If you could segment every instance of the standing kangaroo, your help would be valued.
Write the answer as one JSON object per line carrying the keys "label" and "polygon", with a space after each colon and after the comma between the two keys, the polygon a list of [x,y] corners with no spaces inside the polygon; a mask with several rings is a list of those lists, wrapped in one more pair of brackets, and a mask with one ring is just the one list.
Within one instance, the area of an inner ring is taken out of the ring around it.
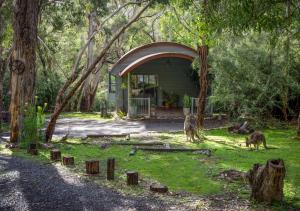
{"label": "standing kangaroo", "polygon": [[246,146],[251,148],[251,145],[255,145],[254,146],[258,151],[259,147],[259,146],[262,142],[265,149],[267,149],[265,136],[264,135],[261,131],[257,131],[253,132],[249,137],[246,137]]}
{"label": "standing kangaroo", "polygon": [[195,140],[195,136],[199,141],[200,139],[200,138],[197,132],[196,128],[193,124],[192,122],[191,115],[187,115],[184,122],[184,131],[186,135],[187,141],[192,141],[194,142]]}

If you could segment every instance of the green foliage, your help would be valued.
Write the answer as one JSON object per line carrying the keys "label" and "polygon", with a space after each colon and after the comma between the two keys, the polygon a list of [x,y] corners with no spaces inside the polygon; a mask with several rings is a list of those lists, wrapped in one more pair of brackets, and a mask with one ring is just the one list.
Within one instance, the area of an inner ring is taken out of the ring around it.
{"label": "green foliage", "polygon": [[29,143],[38,143],[38,142],[43,140],[44,137],[42,133],[42,129],[44,128],[45,124],[45,116],[44,112],[47,105],[45,103],[43,107],[34,105],[26,104],[23,111],[23,125],[21,135],[21,144],[20,142],[21,147],[27,147]]}
{"label": "green foliage", "polygon": [[126,117],[126,113],[120,110],[117,111],[117,116],[122,119],[124,119]]}
{"label": "green foliage", "polygon": [[[259,35],[254,33],[248,33],[246,37],[230,37],[231,35],[225,37],[211,50],[212,64],[211,72],[214,76],[212,101],[218,105],[221,111],[227,111],[231,113],[233,117],[240,117],[253,118],[257,121],[264,122],[266,118],[270,118],[272,114],[273,109],[278,108],[282,108],[282,103],[280,97],[287,86],[290,94],[288,96],[290,101],[300,94],[299,84],[300,78],[299,70],[300,60],[294,56],[291,60],[291,64],[287,75],[285,67],[286,65],[285,57],[282,53],[284,47],[283,43],[277,42],[276,48],[269,44],[268,39],[268,34],[263,34]],[[292,48],[291,52],[298,51],[296,48]],[[298,43],[295,39],[293,42]]]}
{"label": "green foliage", "polygon": [[173,105],[178,103],[179,97],[178,95],[172,92],[173,93],[168,93],[165,91],[163,91],[163,99],[166,105],[169,106],[173,106]]}
{"label": "green foliage", "polygon": [[190,108],[191,106],[191,97],[185,94],[183,98],[183,107],[186,108]]}

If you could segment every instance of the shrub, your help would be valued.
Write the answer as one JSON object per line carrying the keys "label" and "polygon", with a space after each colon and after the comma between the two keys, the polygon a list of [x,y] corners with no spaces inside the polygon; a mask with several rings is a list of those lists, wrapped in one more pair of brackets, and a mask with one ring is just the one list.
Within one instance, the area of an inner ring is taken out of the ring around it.
{"label": "shrub", "polygon": [[191,97],[189,97],[189,96],[185,94],[183,98],[183,107],[186,108],[190,108],[191,106]]}

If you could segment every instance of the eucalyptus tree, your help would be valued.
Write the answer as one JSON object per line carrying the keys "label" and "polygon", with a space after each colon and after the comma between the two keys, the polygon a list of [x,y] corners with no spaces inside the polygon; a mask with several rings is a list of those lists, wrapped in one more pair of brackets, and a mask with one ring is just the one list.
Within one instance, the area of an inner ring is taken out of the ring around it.
{"label": "eucalyptus tree", "polygon": [[[106,54],[110,49],[113,44],[120,36],[128,28],[135,22],[139,20],[139,19],[146,9],[152,5],[155,1],[152,0],[144,2],[139,2],[139,5],[143,5],[141,9],[134,15],[133,15],[131,19],[120,27],[115,33],[111,35],[109,40],[105,43],[103,45],[98,55],[95,59],[93,63],[80,74],[80,69],[78,68],[81,58],[89,44],[91,40],[94,36],[90,36],[87,41],[78,53],[77,57],[72,68],[70,77],[66,81],[59,91],[56,100],[54,112],[51,116],[50,121],[47,127],[46,132],[46,141],[50,141],[54,132],[56,122],[60,114],[69,102],[70,100],[83,83],[95,69],[100,62],[102,61]],[[107,16],[109,17],[115,13],[113,12]],[[97,34],[98,30],[96,30],[94,34],[95,35]],[[118,13],[119,9],[116,10]]]}
{"label": "eucalyptus tree", "polygon": [[162,20],[163,27],[163,31],[165,35],[169,40],[173,40],[185,43],[193,47],[196,47],[198,51],[199,57],[195,63],[198,67],[199,82],[200,88],[199,93],[197,115],[197,125],[199,129],[203,128],[205,105],[206,107],[206,102],[208,86],[208,45],[210,45],[212,38],[211,36],[212,32],[209,20],[207,20],[209,15],[209,0],[197,0],[193,1],[189,0],[174,0],[170,2],[169,12],[166,15]]}
{"label": "eucalyptus tree", "polygon": [[11,42],[12,42],[11,35],[12,31],[10,22],[11,23],[12,21],[10,17],[12,12],[10,5],[11,5],[11,1],[7,0],[6,1],[2,0],[0,2],[0,133],[2,129],[2,120],[3,100],[4,77],[7,69],[8,58],[10,54]]}
{"label": "eucalyptus tree", "polygon": [[[289,78],[292,66],[291,63],[292,58],[291,51],[291,39],[295,38],[299,39],[299,31],[300,27],[299,23],[300,11],[300,6],[299,1],[293,0],[274,1],[264,0],[219,0],[215,1],[210,1],[209,6],[210,14],[209,21],[214,27],[220,31],[230,31],[236,34],[240,34],[246,31],[252,30],[260,32],[269,32],[274,36],[285,40],[284,48],[282,53],[285,57],[285,64],[283,64],[281,68],[284,78]],[[288,103],[290,94],[290,90],[288,86],[288,81],[280,85],[282,91],[279,96],[281,100],[281,110],[286,121],[288,117],[289,106]],[[273,47],[269,50],[276,48],[276,43],[272,43]]]}
{"label": "eucalyptus tree", "polygon": [[35,91],[36,69],[36,48],[37,44],[38,22],[40,7],[40,0],[16,0],[13,5],[14,15],[14,20],[13,27],[14,31],[12,56],[10,60],[11,78],[11,100],[10,105],[11,121],[10,125],[11,133],[10,140],[12,143],[16,143],[20,137],[20,133],[22,130],[22,121],[23,111],[26,104],[32,105],[34,101]]}

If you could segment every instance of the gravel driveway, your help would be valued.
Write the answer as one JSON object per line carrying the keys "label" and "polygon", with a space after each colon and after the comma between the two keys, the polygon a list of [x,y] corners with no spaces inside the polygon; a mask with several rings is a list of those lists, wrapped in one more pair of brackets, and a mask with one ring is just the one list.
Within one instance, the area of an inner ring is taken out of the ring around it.
{"label": "gravel driveway", "polygon": [[[183,126],[184,120],[181,119],[167,120],[154,119],[137,121],[121,120],[96,120],[73,118],[60,118],[57,123],[54,134],[54,137],[61,137],[65,135],[69,130],[69,137],[84,137],[89,134],[100,134],[104,135],[109,134],[109,135],[134,133],[164,132],[183,131]],[[225,119],[221,121],[215,120],[205,120],[204,124],[205,128],[215,128],[224,126],[226,123]],[[0,135],[4,139],[9,139],[9,133],[4,133]]]}
{"label": "gravel driveway", "polygon": [[99,186],[92,182],[84,181],[64,168],[59,165],[40,164],[36,162],[19,158],[0,155],[0,210],[35,210],[39,211],[48,210],[69,210],[73,211],[80,210],[95,210],[99,211],[112,210],[139,210],[143,211],[150,210],[188,210],[184,207],[179,207],[165,203],[158,199],[154,198],[145,198],[125,196],[106,188]]}

